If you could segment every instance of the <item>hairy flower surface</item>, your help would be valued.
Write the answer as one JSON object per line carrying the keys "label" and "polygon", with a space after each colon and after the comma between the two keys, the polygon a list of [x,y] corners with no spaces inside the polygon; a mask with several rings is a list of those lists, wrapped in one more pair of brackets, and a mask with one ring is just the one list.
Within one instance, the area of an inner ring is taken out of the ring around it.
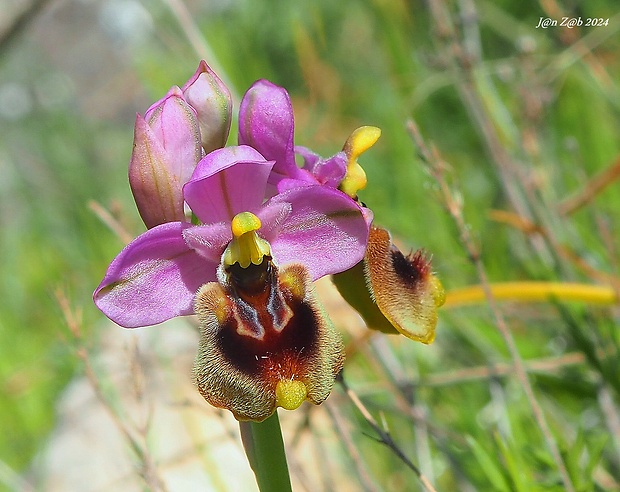
{"label": "hairy flower surface", "polygon": [[268,417],[278,406],[290,410],[297,409],[305,400],[318,405],[329,396],[337,374],[343,366],[345,355],[342,341],[315,295],[308,271],[300,264],[290,264],[282,268],[277,268],[267,254],[244,269],[238,262],[223,268],[219,283],[213,282],[202,286],[196,298],[195,307],[201,327],[199,351],[194,366],[194,380],[201,394],[212,405],[229,409],[237,419],[261,421]]}
{"label": "hairy flower surface", "polygon": [[155,324],[176,316],[192,314],[195,294],[203,284],[217,280],[216,272],[226,248],[233,239],[232,220],[239,213],[250,212],[260,219],[261,228],[255,233],[270,244],[273,261],[280,267],[294,262],[304,265],[312,280],[350,268],[364,256],[368,234],[368,226],[360,208],[338,190],[319,186],[306,186],[284,191],[264,202],[267,184],[274,162],[268,161],[255,150],[245,145],[216,150],[205,156],[198,164],[191,178],[182,189],[185,200],[202,225],[195,225],[180,221],[169,222],[152,228],[134,240],[115,258],[94,295],[95,304],[112,320],[125,327],[135,327]]}

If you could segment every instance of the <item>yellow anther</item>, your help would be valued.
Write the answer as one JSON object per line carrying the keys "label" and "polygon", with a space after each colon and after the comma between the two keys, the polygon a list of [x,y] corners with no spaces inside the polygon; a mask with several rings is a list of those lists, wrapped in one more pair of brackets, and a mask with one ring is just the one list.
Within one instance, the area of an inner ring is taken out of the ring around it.
{"label": "yellow anther", "polygon": [[223,263],[227,267],[237,263],[243,268],[248,268],[250,264],[259,265],[262,263],[264,256],[271,256],[270,244],[264,239],[258,236],[256,232],[261,226],[260,218],[249,212],[243,212],[236,215],[232,220],[231,227],[233,238],[224,252],[223,259]]}
{"label": "yellow anther", "polygon": [[371,126],[364,126],[355,130],[349,137],[345,143],[343,150],[348,158],[346,175],[338,188],[353,198],[357,197],[357,192],[365,187],[367,183],[366,175],[363,169],[357,161],[358,157],[364,152],[374,145],[382,133],[379,128]]}
{"label": "yellow anther", "polygon": [[356,160],[361,154],[373,146],[378,140],[381,134],[381,130],[379,128],[371,126],[362,126],[353,131],[345,143],[343,149],[349,160],[349,166],[352,160]]}
{"label": "yellow anther", "polygon": [[294,410],[300,407],[305,400],[307,395],[307,389],[305,384],[298,380],[288,380],[280,380],[276,386],[276,405],[287,410]]}

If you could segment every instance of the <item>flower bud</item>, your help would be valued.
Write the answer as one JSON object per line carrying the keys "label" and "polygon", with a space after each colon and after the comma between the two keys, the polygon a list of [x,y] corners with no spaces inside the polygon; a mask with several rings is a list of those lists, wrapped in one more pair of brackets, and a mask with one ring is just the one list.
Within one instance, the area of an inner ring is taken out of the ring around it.
{"label": "flower bud", "polygon": [[230,130],[232,115],[232,100],[230,92],[221,80],[203,60],[199,65],[194,75],[186,83],[182,89],[185,99],[196,111],[200,128],[202,147],[206,153],[225,146]]}
{"label": "flower bud", "polygon": [[201,157],[200,134],[196,113],[185,100],[182,93],[178,87],[173,87],[165,97],[150,107],[144,116],[137,115],[134,131],[134,139],[133,150],[129,167],[129,182],[140,214],[148,229],[163,223],[185,220],[182,187],[189,180],[196,165]]}

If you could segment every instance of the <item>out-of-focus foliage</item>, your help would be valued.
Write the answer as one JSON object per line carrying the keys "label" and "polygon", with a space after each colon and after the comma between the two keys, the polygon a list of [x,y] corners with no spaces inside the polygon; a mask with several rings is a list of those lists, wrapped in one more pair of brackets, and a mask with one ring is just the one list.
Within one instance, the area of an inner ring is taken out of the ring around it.
{"label": "out-of-focus foliage", "polygon": [[[296,142],[333,155],[353,129],[366,123],[383,128],[380,142],[361,158],[370,182],[360,198],[374,210],[376,222],[390,229],[406,248],[424,248],[433,254],[433,266],[448,290],[480,281],[407,130],[406,121],[411,117],[450,165],[449,177],[464,202],[464,214],[491,281],[536,279],[561,281],[618,282],[620,195],[616,180],[567,213],[568,199],[587,190],[588,181],[616,165],[620,157],[620,22],[616,0],[558,2],[354,0],[189,2],[191,25],[177,20],[166,2],[67,2],[49,2],[0,46],[0,419],[3,427],[0,456],[8,466],[23,471],[54,423],[54,400],[77,368],[54,292],[62,288],[83,311],[85,327],[101,319],[89,296],[123,242],[95,216],[88,203],[95,200],[110,210],[133,235],[142,231],[126,180],[134,115],[191,75],[203,56],[239,94],[257,78],[266,78],[289,89],[296,113]],[[372,412],[381,413],[402,447],[441,490],[563,490],[560,477],[519,381],[512,376],[511,359],[486,305],[442,311],[436,341],[430,348],[399,338],[376,335],[349,358],[344,375]],[[618,309],[548,303],[502,308],[525,364],[538,369],[531,373],[532,383],[577,491],[618,487],[620,438],[614,424],[620,403],[618,364]],[[355,444],[372,479],[384,490],[417,489],[416,477],[387,449],[366,436],[370,430],[352,407],[343,411],[355,426]],[[606,26],[535,29],[541,18],[561,16],[610,19]],[[525,216],[541,229],[526,232],[491,217],[494,208]],[[611,395],[611,406],[601,406],[601,392]],[[344,446],[342,456],[334,459],[349,467]],[[93,345],[99,334],[91,329]]]}

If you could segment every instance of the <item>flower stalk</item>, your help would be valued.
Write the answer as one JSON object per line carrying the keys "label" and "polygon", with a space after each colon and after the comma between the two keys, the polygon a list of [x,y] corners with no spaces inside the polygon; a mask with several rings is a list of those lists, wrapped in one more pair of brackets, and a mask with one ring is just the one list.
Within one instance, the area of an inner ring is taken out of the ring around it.
{"label": "flower stalk", "polygon": [[260,492],[288,492],[292,491],[288,467],[280,425],[277,412],[274,412],[271,416],[262,422],[246,421],[240,422],[241,436],[248,460],[255,474]]}

